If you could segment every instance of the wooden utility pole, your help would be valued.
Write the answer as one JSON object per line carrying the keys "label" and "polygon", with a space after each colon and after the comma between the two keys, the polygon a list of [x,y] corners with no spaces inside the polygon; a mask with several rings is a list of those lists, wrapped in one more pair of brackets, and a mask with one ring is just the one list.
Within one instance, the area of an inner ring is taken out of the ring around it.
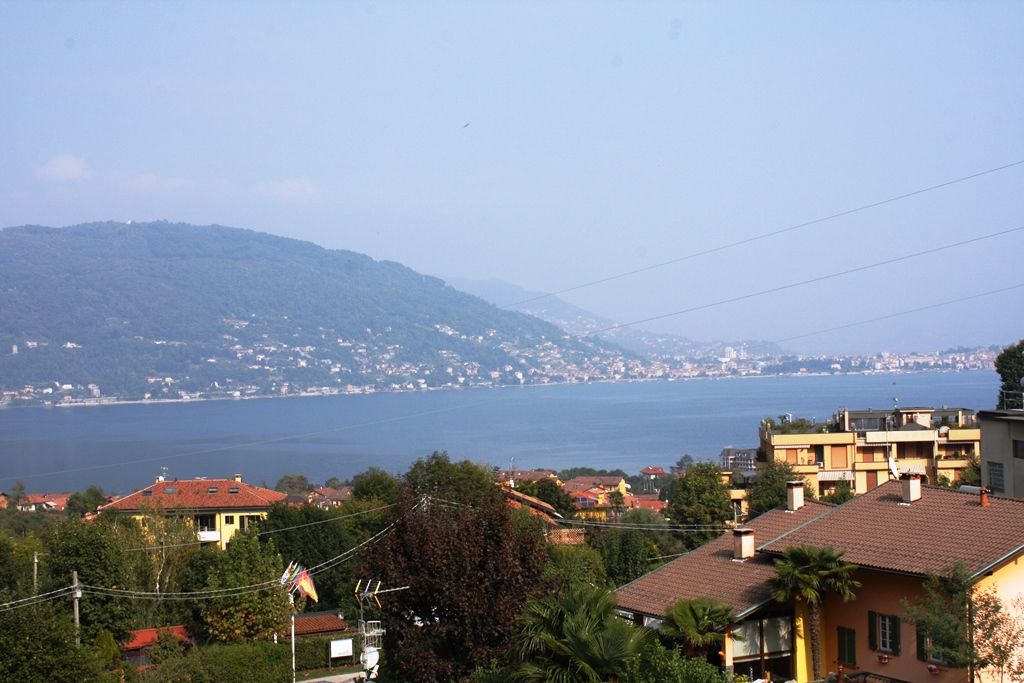
{"label": "wooden utility pole", "polygon": [[73,612],[75,632],[75,642],[76,648],[80,648],[80,629],[79,602],[82,593],[79,586],[77,570],[72,570],[72,577]]}

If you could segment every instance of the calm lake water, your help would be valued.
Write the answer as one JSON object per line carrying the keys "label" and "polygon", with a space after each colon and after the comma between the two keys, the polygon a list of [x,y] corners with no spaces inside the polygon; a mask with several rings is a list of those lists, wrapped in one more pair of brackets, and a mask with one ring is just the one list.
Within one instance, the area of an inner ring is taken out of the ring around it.
{"label": "calm lake water", "polygon": [[960,406],[981,410],[994,407],[999,381],[994,371],[860,376],[785,377],[552,386],[503,389],[72,408],[0,410],[0,490],[7,490],[19,478],[30,491],[80,490],[93,483],[121,494],[149,483],[165,466],[171,478],[222,477],[241,472],[249,482],[273,484],[283,473],[303,473],[312,481],[348,477],[374,465],[397,473],[433,450],[447,450],[451,456],[506,467],[513,457],[517,468],[586,466],[623,469],[634,472],[649,464],[669,466],[685,451],[699,458],[716,458],[723,446],[756,447],[759,420],[785,413],[825,420],[838,408],[888,408],[896,396],[901,405]]}

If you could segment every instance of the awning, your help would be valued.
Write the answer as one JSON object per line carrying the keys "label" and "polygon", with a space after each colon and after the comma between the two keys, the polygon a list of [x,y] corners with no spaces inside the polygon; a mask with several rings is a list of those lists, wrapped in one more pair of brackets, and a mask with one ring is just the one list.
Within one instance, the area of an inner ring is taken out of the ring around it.
{"label": "awning", "polygon": [[925,467],[922,465],[906,465],[898,467],[901,474],[926,475],[927,473]]}
{"label": "awning", "polygon": [[853,472],[844,470],[838,471],[820,471],[817,476],[819,482],[850,481],[854,481],[855,477]]}

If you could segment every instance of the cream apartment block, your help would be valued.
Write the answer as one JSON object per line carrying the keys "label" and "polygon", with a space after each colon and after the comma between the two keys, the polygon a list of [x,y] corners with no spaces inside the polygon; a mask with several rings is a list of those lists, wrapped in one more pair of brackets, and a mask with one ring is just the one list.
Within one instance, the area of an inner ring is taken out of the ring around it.
{"label": "cream apartment block", "polygon": [[760,432],[759,462],[788,462],[797,473],[803,476],[818,495],[827,493],[846,481],[857,494],[862,494],[889,480],[905,474],[918,474],[926,483],[957,482],[973,457],[980,457],[980,432],[971,409],[953,408],[899,407],[889,410],[859,410],[839,409],[828,422],[804,426],[799,422],[777,424],[769,420],[762,421]]}

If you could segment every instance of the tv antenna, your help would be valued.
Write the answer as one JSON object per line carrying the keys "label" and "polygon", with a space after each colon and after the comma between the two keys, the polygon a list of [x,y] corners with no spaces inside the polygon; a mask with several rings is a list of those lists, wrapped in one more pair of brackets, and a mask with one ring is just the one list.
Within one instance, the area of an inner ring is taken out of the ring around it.
{"label": "tv antenna", "polygon": [[383,647],[383,638],[386,632],[380,620],[365,621],[364,611],[366,607],[376,604],[377,610],[381,608],[379,595],[409,589],[409,585],[405,586],[385,589],[379,579],[361,579],[357,582],[354,592],[359,602],[359,608],[360,612],[358,625],[361,644],[360,661],[364,670],[364,680],[371,680],[376,678],[378,672],[380,651]]}

